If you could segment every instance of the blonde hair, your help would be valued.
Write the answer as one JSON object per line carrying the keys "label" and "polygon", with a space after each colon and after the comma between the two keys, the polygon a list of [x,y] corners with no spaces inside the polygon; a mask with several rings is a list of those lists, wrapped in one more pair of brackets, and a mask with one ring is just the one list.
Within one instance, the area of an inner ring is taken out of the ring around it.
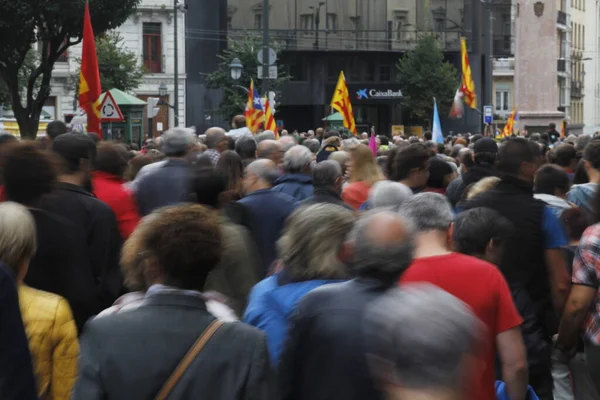
{"label": "blonde hair", "polygon": [[496,187],[498,183],[499,183],[501,179],[497,177],[491,176],[493,177],[487,177],[482,179],[476,183],[471,186],[466,196],[466,200],[471,200],[477,196],[490,190]]}
{"label": "blonde hair", "polygon": [[380,170],[377,165],[376,160],[368,146],[363,145],[359,145],[348,151],[353,162],[350,177],[350,182],[366,182],[371,185],[383,179]]}
{"label": "blonde hair", "polygon": [[4,202],[0,204],[0,261],[9,267],[16,273],[22,261],[31,259],[35,254],[37,247],[37,239],[35,222],[32,215],[27,208],[19,204],[12,202]]}

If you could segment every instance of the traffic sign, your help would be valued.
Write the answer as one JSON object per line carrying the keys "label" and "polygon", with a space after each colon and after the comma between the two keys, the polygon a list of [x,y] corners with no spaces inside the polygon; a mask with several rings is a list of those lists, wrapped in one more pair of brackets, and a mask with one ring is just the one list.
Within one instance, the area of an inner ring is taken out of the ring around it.
{"label": "traffic sign", "polygon": [[488,124],[489,125],[493,123],[493,107],[491,106],[484,106],[484,110],[483,114],[484,124]]}
{"label": "traffic sign", "polygon": [[[269,66],[268,69],[268,77],[265,79],[277,79],[278,75],[278,71],[277,66]],[[263,66],[258,66],[258,71],[257,76],[258,74],[258,79],[264,79],[263,68]]]}
{"label": "traffic sign", "polygon": [[120,122],[124,120],[123,114],[117,104],[110,92],[107,91],[102,102],[100,106],[101,118],[101,122]]}
{"label": "traffic sign", "polygon": [[[271,48],[267,48],[268,53],[267,56],[267,65],[274,65],[277,60],[277,54],[275,50]],[[257,56],[258,60],[260,64],[264,64],[264,61],[263,54],[264,49],[260,49]]]}

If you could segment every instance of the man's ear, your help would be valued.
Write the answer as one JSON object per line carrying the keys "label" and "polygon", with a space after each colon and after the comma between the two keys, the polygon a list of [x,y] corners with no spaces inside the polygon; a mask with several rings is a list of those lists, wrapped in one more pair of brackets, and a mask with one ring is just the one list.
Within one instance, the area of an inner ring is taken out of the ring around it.
{"label": "man's ear", "polygon": [[341,246],[341,247],[338,254],[338,258],[342,263],[347,264],[352,260],[354,252],[354,246],[353,242],[347,241]]}
{"label": "man's ear", "polygon": [[452,222],[449,226],[447,231],[446,244],[447,249],[452,250],[454,249],[454,223]]}

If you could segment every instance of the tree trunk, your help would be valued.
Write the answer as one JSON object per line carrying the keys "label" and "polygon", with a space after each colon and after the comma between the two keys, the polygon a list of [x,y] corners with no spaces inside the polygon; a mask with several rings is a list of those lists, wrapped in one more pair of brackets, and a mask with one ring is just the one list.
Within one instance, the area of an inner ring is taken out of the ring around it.
{"label": "tree trunk", "polygon": [[[28,113],[26,108],[21,107],[16,109],[13,105],[13,111],[17,120],[19,127],[21,138],[24,139],[35,140],[37,136],[41,111],[41,110],[36,112]],[[34,110],[37,110],[37,107],[33,106]]]}

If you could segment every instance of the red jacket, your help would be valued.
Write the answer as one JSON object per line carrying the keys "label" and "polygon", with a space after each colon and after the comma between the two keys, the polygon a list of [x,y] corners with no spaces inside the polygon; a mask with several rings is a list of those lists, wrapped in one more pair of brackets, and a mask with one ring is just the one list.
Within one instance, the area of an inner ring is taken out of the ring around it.
{"label": "red jacket", "polygon": [[115,214],[121,235],[123,239],[127,239],[135,229],[141,218],[138,207],[133,194],[123,186],[123,183],[120,177],[100,171],[93,171],[92,178],[93,191],[97,198],[109,205]]}

